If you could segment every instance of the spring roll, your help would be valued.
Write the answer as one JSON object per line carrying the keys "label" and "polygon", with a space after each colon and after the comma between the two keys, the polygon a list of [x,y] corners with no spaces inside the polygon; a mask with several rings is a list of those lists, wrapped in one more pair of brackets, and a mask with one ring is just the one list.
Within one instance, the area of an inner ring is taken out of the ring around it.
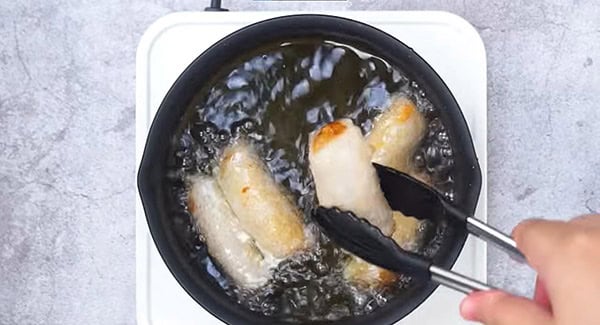
{"label": "spring roll", "polygon": [[423,233],[419,230],[423,222],[413,217],[407,216],[398,211],[394,211],[393,216],[395,224],[395,230],[391,237],[400,247],[407,251],[416,252],[421,245]]}
{"label": "spring roll", "polygon": [[[366,138],[373,151],[372,161],[409,174],[427,183],[428,179],[425,175],[417,174],[413,165],[412,160],[416,149],[423,138],[426,130],[426,122],[424,116],[417,110],[415,105],[408,98],[397,98],[392,101],[390,108],[376,118],[373,129]],[[352,282],[363,287],[376,287],[388,285],[396,279],[396,274],[371,264],[357,257],[353,257],[349,261],[344,270],[345,277]],[[393,215],[395,229],[391,237],[402,248],[408,251],[414,251],[419,248],[422,238],[419,229],[422,221],[404,215],[400,212],[394,210]]]}
{"label": "spring roll", "polygon": [[[423,114],[418,111],[415,105],[410,99],[403,97],[394,98],[390,107],[376,118],[373,128],[366,139],[373,150],[372,161],[406,173],[427,183],[431,183],[427,175],[417,173],[412,162],[415,152],[425,135],[427,123]],[[394,212],[394,219],[396,230],[393,237],[401,247],[408,247],[414,249],[420,242],[416,232],[422,222],[414,218],[405,216],[399,212]]]}
{"label": "spring roll", "polygon": [[277,184],[270,174],[265,165],[251,146],[243,140],[239,140],[224,151],[219,167],[219,173],[218,180],[226,198],[243,228],[254,239],[261,250],[279,258],[287,257],[305,246],[305,234],[300,211],[286,195],[282,187]]}
{"label": "spring roll", "polygon": [[196,229],[204,236],[209,253],[237,285],[248,288],[255,288],[264,284],[270,277],[269,263],[265,259],[250,236],[243,230],[238,220],[231,209],[215,179],[208,176],[193,176],[187,179],[190,187],[188,198],[188,208],[193,217]]}
{"label": "spring roll", "polygon": [[309,142],[309,165],[315,184],[317,197],[320,205],[326,207],[335,207],[353,212],[358,216],[364,218],[377,227],[386,235],[391,235],[394,230],[392,212],[381,190],[376,172],[371,163],[371,150],[362,135],[361,130],[348,119],[342,119],[328,124],[310,134]]}
{"label": "spring roll", "polygon": [[403,172],[410,173],[414,170],[412,160],[416,149],[423,138],[426,130],[426,120],[422,113],[419,112],[413,102],[406,98],[401,97],[393,100],[390,108],[377,117],[375,120],[373,128],[367,137],[367,141],[373,150],[372,161],[379,164],[384,165]]}
{"label": "spring roll", "polygon": [[352,256],[348,261],[344,268],[343,273],[344,278],[355,285],[361,288],[377,288],[391,284],[397,279],[397,275],[395,273],[369,263],[356,256]]}

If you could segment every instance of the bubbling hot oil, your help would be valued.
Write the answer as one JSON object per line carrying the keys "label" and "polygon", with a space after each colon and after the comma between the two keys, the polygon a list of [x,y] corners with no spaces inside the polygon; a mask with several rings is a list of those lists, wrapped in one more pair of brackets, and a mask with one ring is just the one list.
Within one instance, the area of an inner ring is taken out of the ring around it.
{"label": "bubbling hot oil", "polygon": [[[454,198],[452,172],[453,158],[448,136],[435,108],[429,102],[423,92],[400,71],[378,58],[346,45],[316,39],[305,39],[266,46],[225,68],[209,87],[200,91],[182,122],[180,134],[174,139],[168,176],[173,205],[173,226],[181,243],[189,252],[190,260],[202,271],[206,272],[238,303],[253,311],[291,322],[314,320],[332,320],[369,313],[393,299],[398,299],[402,292],[415,285],[409,277],[401,276],[394,285],[383,288],[357,288],[343,279],[343,269],[349,255],[327,239],[311,221],[310,211],[316,204],[313,182],[308,167],[308,136],[311,131],[338,118],[349,117],[367,133],[372,127],[374,119],[388,106],[393,96],[408,96],[429,121],[428,131],[413,159],[419,170],[430,175],[435,187],[450,198]],[[208,255],[202,236],[194,230],[186,204],[185,176],[194,173],[211,174],[218,163],[219,155],[226,146],[239,137],[250,139],[278,183],[285,187],[304,214],[304,222],[315,237],[315,245],[281,262],[274,271],[272,279],[260,289],[248,290],[235,286]],[[425,223],[421,230],[425,239],[419,253],[432,257],[449,228],[444,224]]]}

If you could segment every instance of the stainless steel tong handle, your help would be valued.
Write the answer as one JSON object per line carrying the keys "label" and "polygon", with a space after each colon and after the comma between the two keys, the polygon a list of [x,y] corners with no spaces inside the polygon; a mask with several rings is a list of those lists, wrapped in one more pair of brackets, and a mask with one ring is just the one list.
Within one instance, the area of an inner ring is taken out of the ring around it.
{"label": "stainless steel tong handle", "polygon": [[512,237],[489,225],[464,213],[449,203],[442,199],[442,204],[446,212],[452,216],[465,222],[466,228],[469,232],[485,241],[493,244],[507,252],[512,258],[519,262],[524,263],[526,262],[526,258],[517,247],[516,243]]}
{"label": "stainless steel tong handle", "polygon": [[471,233],[480,238],[495,245],[509,253],[514,260],[523,263],[527,262],[525,256],[520,252],[514,239],[510,236],[479,220],[468,216],[466,219],[467,230]]}
{"label": "stainless steel tong handle", "polygon": [[429,269],[431,276],[431,280],[437,283],[466,294],[469,294],[476,291],[496,290],[497,289],[486,284],[470,278],[452,271],[441,268],[434,265],[431,265]]}
{"label": "stainless steel tong handle", "polygon": [[[477,219],[466,216],[465,221],[467,229],[469,232],[485,241],[493,244],[504,250],[514,259],[519,262],[526,263],[526,258],[517,247],[515,240],[510,236],[487,224]],[[497,289],[489,285],[454,272],[432,265],[429,269],[431,276],[431,280],[437,283],[466,294],[469,294],[476,291],[497,290]]]}

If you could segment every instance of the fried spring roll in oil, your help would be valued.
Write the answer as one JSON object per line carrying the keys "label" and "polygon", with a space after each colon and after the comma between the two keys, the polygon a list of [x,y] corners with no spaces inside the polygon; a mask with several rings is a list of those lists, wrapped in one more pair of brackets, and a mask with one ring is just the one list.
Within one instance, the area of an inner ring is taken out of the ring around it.
{"label": "fried spring roll in oil", "polygon": [[300,211],[286,195],[283,188],[276,183],[266,166],[248,142],[239,140],[224,151],[219,167],[219,173],[218,180],[226,198],[243,228],[254,239],[261,250],[279,258],[287,257],[306,245],[304,228]]}
{"label": "fried spring roll in oil", "polygon": [[355,126],[350,119],[340,119],[324,126],[311,134],[309,140],[309,165],[315,184],[317,197],[320,205],[326,207],[335,207],[353,212],[358,216],[364,218],[377,227],[386,235],[391,235],[394,230],[392,212],[381,190],[376,172],[371,163],[371,150],[364,138],[359,127]]}
{"label": "fried spring roll in oil", "polygon": [[[372,161],[412,175],[427,183],[428,179],[425,175],[416,174],[412,161],[416,149],[423,138],[426,130],[426,121],[424,117],[417,109],[413,102],[406,98],[393,99],[391,106],[376,119],[373,128],[366,138],[373,151]],[[357,257],[352,257],[344,270],[345,277],[352,282],[362,287],[376,287],[391,284],[396,278],[396,274],[368,263]],[[419,230],[422,222],[412,217],[408,217],[394,210],[393,215],[395,230],[391,236],[399,246],[408,251],[414,251],[420,247],[422,236]]]}
{"label": "fried spring roll in oil", "polygon": [[[409,174],[429,184],[429,178],[425,175],[417,174],[412,162],[416,150],[424,137],[427,127],[425,118],[422,113],[418,111],[415,105],[410,99],[403,97],[395,97],[388,109],[376,118],[373,128],[367,137],[367,141],[373,149],[372,162],[378,163]],[[394,212],[394,219],[396,230],[393,236],[397,243],[402,247],[415,249],[418,245],[417,230],[422,222],[414,218],[405,216],[399,212]]]}
{"label": "fried spring roll in oil", "polygon": [[188,178],[189,193],[188,198],[188,208],[194,219],[196,228],[204,237],[209,253],[224,270],[234,281],[237,285],[248,288],[255,288],[264,284],[270,277],[269,263],[264,258],[252,239],[242,228],[226,200],[216,180],[208,176],[193,176]]}
{"label": "fried spring roll in oil", "polygon": [[416,149],[425,134],[427,124],[424,116],[417,109],[413,102],[406,98],[400,97],[393,100],[390,107],[375,119],[373,128],[366,138],[373,151],[372,162],[387,166],[400,171],[408,173],[412,173],[414,169],[412,165],[412,160]]}

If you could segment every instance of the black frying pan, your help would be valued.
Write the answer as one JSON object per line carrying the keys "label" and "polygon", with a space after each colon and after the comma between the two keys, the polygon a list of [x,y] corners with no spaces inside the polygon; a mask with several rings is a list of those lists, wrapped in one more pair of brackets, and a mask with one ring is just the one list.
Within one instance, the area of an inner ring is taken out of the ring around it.
{"label": "black frying pan", "polygon": [[[481,174],[469,131],[459,106],[447,87],[434,70],[410,48],[391,36],[377,29],[362,23],[342,18],[322,15],[294,15],[267,20],[244,28],[224,38],[195,59],[176,81],[164,99],[151,126],[138,174],[138,187],[150,230],[160,254],[179,283],[197,302],[218,318],[230,324],[277,324],[275,320],[253,312],[232,302],[231,298],[203,271],[196,268],[190,263],[187,251],[178,243],[167,203],[166,166],[172,139],[186,110],[194,97],[224,65],[228,64],[241,54],[249,52],[264,44],[296,38],[319,37],[347,44],[354,44],[398,67],[426,93],[430,102],[440,110],[440,115],[447,129],[454,152],[456,205],[464,211],[474,213],[481,186]],[[392,324],[407,315],[424,301],[436,287],[433,283],[412,287],[401,299],[395,299],[370,314],[322,324]],[[449,236],[445,237],[440,248],[434,257],[433,263],[449,269],[458,257],[467,235],[463,227],[453,227]]]}

